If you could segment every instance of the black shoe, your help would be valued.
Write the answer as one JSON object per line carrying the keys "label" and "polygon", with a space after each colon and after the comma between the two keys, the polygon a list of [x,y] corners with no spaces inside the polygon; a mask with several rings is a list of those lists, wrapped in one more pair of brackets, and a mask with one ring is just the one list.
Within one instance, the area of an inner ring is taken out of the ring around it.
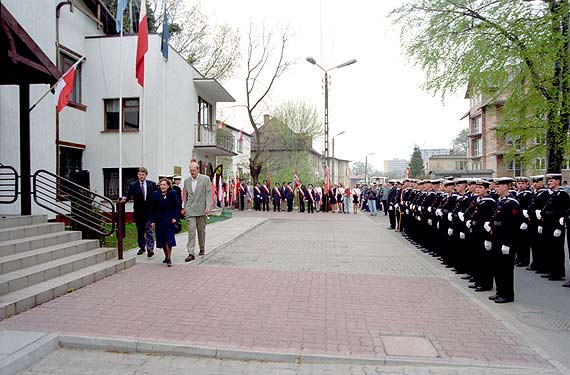
{"label": "black shoe", "polygon": [[189,255],[185,258],[185,262],[190,262],[194,260],[195,260],[195,256],[191,254]]}
{"label": "black shoe", "polygon": [[547,280],[552,281],[563,281],[564,279],[564,277],[558,276],[552,276],[547,278],[549,279]]}
{"label": "black shoe", "polygon": [[474,289],[479,288],[479,286],[475,284],[470,284],[472,285],[468,285],[469,288]]}
{"label": "black shoe", "polygon": [[501,298],[496,294],[492,295],[487,298],[490,300],[496,300],[497,298]]}
{"label": "black shoe", "polygon": [[495,303],[499,303],[499,304],[512,302],[515,300],[513,299],[509,299],[501,297],[499,297],[495,299],[494,300]]}
{"label": "black shoe", "polygon": [[164,263],[166,264],[168,259],[169,258],[166,258],[161,262]]}
{"label": "black shoe", "polygon": [[547,274],[543,274],[542,273],[541,278],[551,278],[551,275],[546,273]]}
{"label": "black shoe", "polygon": [[478,287],[473,290],[476,292],[485,292],[490,291],[493,289],[489,288]]}
{"label": "black shoe", "polygon": [[570,280],[569,282],[562,284],[562,287],[570,288]]}
{"label": "black shoe", "polygon": [[138,250],[137,255],[141,255],[145,253],[146,250],[141,248],[141,249]]}
{"label": "black shoe", "polygon": [[166,262],[165,262],[169,268],[170,266],[171,268],[172,263],[170,259],[166,259]]}
{"label": "black shoe", "polygon": [[520,264],[516,264],[516,267],[526,267],[526,264],[522,263],[518,263]]}
{"label": "black shoe", "polygon": [[152,258],[150,257],[154,256],[154,252],[150,250],[148,250],[147,255],[148,258]]}

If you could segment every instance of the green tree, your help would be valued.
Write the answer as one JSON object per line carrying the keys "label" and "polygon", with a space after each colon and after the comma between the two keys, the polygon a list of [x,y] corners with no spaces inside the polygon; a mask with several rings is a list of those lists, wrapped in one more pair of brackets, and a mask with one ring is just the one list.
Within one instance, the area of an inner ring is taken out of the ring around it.
{"label": "green tree", "polygon": [[425,89],[441,93],[443,97],[467,84],[470,96],[480,95],[502,106],[500,125],[504,132],[520,137],[523,144],[530,144],[537,136],[546,135],[546,145],[529,146],[524,152],[545,152],[547,156],[547,171],[560,172],[565,152],[568,148],[568,129],[570,117],[570,22],[569,0],[518,1],[514,0],[409,0],[392,12],[393,21],[402,26],[401,41],[406,53],[426,72]]}
{"label": "green tree", "polygon": [[413,153],[411,157],[410,164],[410,177],[413,178],[423,177],[425,174],[424,169],[424,165],[419,146],[415,145]]}
{"label": "green tree", "polygon": [[455,155],[467,155],[468,139],[469,128],[466,128],[462,130],[458,133],[458,134],[453,140],[451,145],[452,149],[451,148],[451,153]]}

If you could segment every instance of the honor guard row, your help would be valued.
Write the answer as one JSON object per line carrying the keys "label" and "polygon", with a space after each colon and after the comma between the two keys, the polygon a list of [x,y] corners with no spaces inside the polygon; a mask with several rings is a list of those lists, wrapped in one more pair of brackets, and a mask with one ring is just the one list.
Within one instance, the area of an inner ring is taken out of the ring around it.
{"label": "honor guard row", "polygon": [[[498,303],[505,303],[514,301],[514,265],[536,272],[551,281],[562,281],[565,276],[564,241],[570,206],[570,195],[560,187],[562,174],[548,174],[544,176],[484,179],[421,180],[388,181],[392,186],[388,197],[390,228],[398,231],[419,249],[436,257],[447,267],[459,274],[465,274],[462,278],[473,282],[468,286],[478,292],[492,291],[495,282],[497,292],[488,298]],[[570,281],[562,285],[570,288]],[[543,186],[546,179],[547,187]]]}

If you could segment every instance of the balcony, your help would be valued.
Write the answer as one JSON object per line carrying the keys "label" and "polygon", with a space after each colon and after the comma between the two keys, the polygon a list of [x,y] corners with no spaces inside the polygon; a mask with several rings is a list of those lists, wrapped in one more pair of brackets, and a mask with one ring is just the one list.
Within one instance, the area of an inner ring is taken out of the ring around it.
{"label": "balcony", "polygon": [[205,152],[213,156],[236,156],[237,154],[235,148],[235,137],[229,132],[225,130],[213,128],[209,125],[195,124],[195,150]]}

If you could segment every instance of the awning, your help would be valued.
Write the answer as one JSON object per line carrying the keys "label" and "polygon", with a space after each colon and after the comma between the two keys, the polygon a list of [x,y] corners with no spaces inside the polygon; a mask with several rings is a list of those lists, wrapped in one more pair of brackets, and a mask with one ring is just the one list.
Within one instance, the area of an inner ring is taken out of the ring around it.
{"label": "awning", "polygon": [[57,68],[31,37],[10,13],[4,5],[0,4],[0,70],[2,73],[0,76],[0,85],[41,84],[54,84],[60,78],[61,74]]}
{"label": "awning", "polygon": [[194,82],[199,92],[199,95],[212,102],[235,102],[235,100],[225,89],[218,81],[212,78],[195,78]]}

